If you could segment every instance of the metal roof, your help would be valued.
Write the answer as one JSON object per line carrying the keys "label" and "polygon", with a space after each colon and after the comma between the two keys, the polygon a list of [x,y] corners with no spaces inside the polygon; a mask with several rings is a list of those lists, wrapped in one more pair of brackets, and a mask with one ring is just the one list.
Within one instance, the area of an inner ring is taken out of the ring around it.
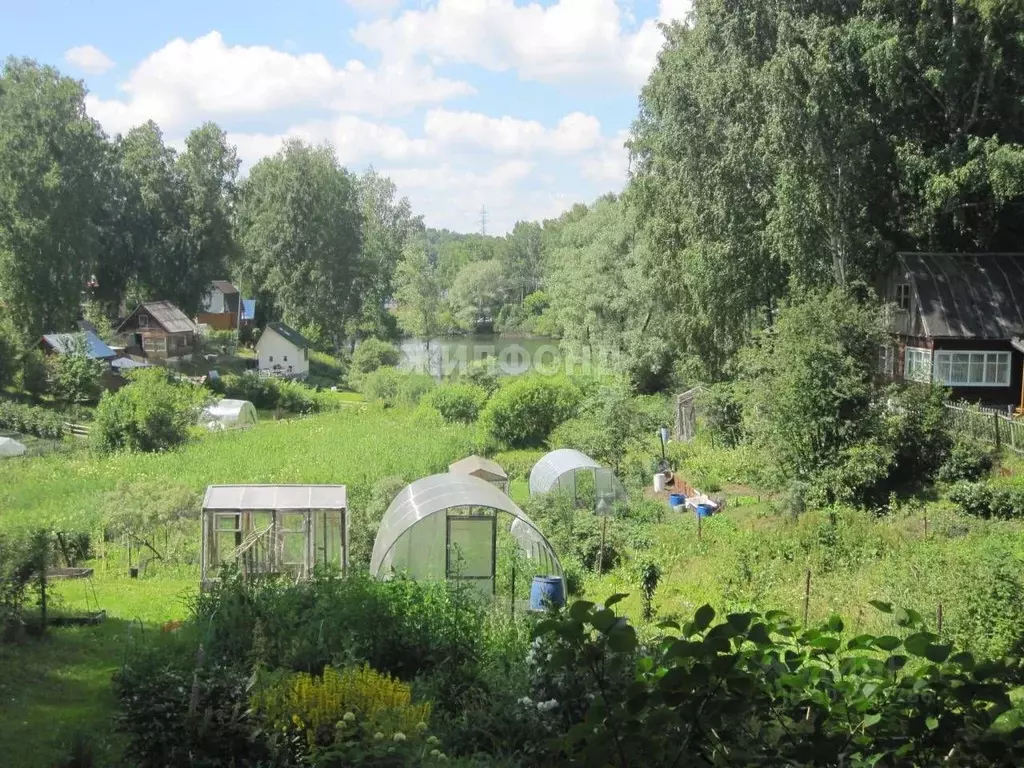
{"label": "metal roof", "polygon": [[130,358],[119,358],[111,361],[111,367],[119,369],[133,369],[138,368],[151,367],[149,363],[145,362],[136,361]]}
{"label": "metal roof", "polygon": [[572,449],[560,449],[550,452],[541,458],[531,470],[529,478],[530,495],[546,493],[554,489],[563,477],[579,470],[594,470],[596,483],[598,491],[603,485],[613,492],[616,498],[625,499],[627,495],[620,481],[611,470],[603,467],[593,459],[579,451]]}
{"label": "metal roof", "polygon": [[311,348],[310,344],[299,332],[282,322],[272,322],[267,325],[267,329],[271,329],[296,346],[300,348]]}
{"label": "metal roof", "polygon": [[458,507],[483,507],[508,513],[535,532],[535,540],[543,543],[556,565],[557,559],[550,545],[534,523],[512,500],[493,485],[475,476],[446,473],[422,478],[405,487],[392,502],[383,516],[374,544],[371,560],[370,571],[372,575],[378,575],[398,541],[418,522],[434,514]]}
{"label": "metal roof", "polygon": [[921,327],[927,337],[995,339],[1009,339],[1016,336],[1024,336],[1024,254],[899,253],[898,257],[906,278],[912,285],[920,315]]}
{"label": "metal roof", "polygon": [[500,465],[496,462],[476,455],[472,455],[454,463],[449,466],[450,473],[471,475],[491,480],[507,480],[508,476]]}
{"label": "metal roof", "polygon": [[169,301],[160,301],[156,302],[144,302],[131,313],[119,327],[118,331],[125,327],[140,310],[144,308],[150,317],[165,331],[169,333],[178,333],[195,332],[196,327],[192,320],[187,317],[182,310]]}
{"label": "metal roof", "polygon": [[58,354],[70,354],[75,349],[77,344],[84,342],[87,357],[100,360],[114,358],[116,354],[96,333],[89,331],[75,333],[67,333],[47,334],[43,336],[43,340]]}
{"label": "metal roof", "polygon": [[238,289],[231,283],[225,280],[214,280],[211,284],[213,288],[219,291],[223,294],[235,294],[239,293]]}
{"label": "metal roof", "polygon": [[347,505],[347,494],[345,485],[269,485],[252,484],[248,485],[208,485],[203,505],[203,510],[296,510],[345,509]]}
{"label": "metal roof", "polygon": [[241,299],[242,309],[242,320],[253,320],[255,317],[255,306],[256,302],[255,299]]}

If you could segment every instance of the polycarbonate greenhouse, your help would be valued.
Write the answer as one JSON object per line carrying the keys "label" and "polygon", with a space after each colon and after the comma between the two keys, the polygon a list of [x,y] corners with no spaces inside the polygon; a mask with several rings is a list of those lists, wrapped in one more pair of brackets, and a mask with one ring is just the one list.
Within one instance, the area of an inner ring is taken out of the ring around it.
{"label": "polycarbonate greenhouse", "polygon": [[217,581],[222,564],[237,563],[244,575],[286,574],[298,580],[308,578],[316,566],[330,566],[344,573],[348,563],[348,525],[346,488],[342,485],[212,485],[207,488],[202,511],[202,544],[201,577],[204,588]]}
{"label": "polycarbonate greenhouse", "polygon": [[[529,517],[503,492],[487,481],[472,475],[446,473],[419,479],[403,489],[390,505],[383,518],[373,548],[370,570],[372,576],[384,578],[397,571],[419,580],[464,580],[488,596],[495,596],[499,554],[499,538],[511,542],[518,551],[516,559],[522,563],[518,574],[520,587],[529,587],[529,577],[539,575],[563,578],[562,567],[549,542]],[[511,564],[511,593],[516,600],[516,566]],[[500,512],[512,518],[510,525],[499,519]]]}
{"label": "polycarbonate greenhouse", "polygon": [[576,504],[587,501],[593,496],[593,501],[604,499],[609,501],[626,500],[627,494],[624,487],[612,470],[604,467],[582,452],[572,449],[560,449],[548,453],[537,462],[532,469],[529,477],[529,484],[531,497],[556,491],[567,492]]}
{"label": "polycarbonate greenhouse", "polygon": [[454,474],[471,475],[487,481],[507,494],[509,481],[507,475],[501,466],[496,462],[479,456],[473,455],[454,463],[449,466],[449,472]]}
{"label": "polycarbonate greenhouse", "polygon": [[223,399],[203,409],[199,423],[212,430],[221,429],[244,428],[254,426],[258,420],[258,415],[253,403],[243,400]]}

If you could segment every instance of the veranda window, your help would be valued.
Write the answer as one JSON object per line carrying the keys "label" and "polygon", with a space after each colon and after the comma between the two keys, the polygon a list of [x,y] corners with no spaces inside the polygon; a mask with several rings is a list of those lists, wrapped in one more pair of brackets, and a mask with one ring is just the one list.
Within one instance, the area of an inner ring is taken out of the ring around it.
{"label": "veranda window", "polygon": [[927,382],[931,381],[932,375],[932,353],[930,349],[911,347],[907,347],[905,351],[904,378],[908,380]]}
{"label": "veranda window", "polygon": [[1010,386],[1010,352],[958,351],[936,351],[935,356],[935,381],[948,386]]}

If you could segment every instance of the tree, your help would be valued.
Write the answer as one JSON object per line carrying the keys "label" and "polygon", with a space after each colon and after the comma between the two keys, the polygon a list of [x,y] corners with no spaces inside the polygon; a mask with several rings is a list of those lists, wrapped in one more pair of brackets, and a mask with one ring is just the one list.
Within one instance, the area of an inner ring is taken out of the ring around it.
{"label": "tree", "polygon": [[526,296],[540,287],[542,275],[542,228],[539,223],[519,221],[515,224],[513,230],[505,237],[505,246],[501,252],[504,275],[510,299],[522,304]]}
{"label": "tree", "polygon": [[28,338],[70,326],[76,318],[79,300],[90,266],[97,260],[99,207],[103,194],[96,169],[102,165],[104,138],[98,124],[86,115],[84,85],[30,60],[9,58],[0,74],[0,271],[0,302],[4,303],[18,332]]}
{"label": "tree", "polygon": [[99,400],[101,389],[101,378],[104,368],[103,363],[88,356],[84,338],[76,336],[72,346],[62,354],[51,355],[47,360],[48,375],[50,392],[59,401],[66,403],[89,403]]}
{"label": "tree", "polygon": [[397,270],[396,279],[396,291],[397,311],[399,322],[404,331],[425,341],[429,352],[430,339],[440,331],[440,316],[442,305],[440,284],[434,267],[429,260],[423,239],[416,239],[407,244]]}
{"label": "tree", "polygon": [[472,329],[481,318],[495,318],[505,293],[503,267],[496,259],[472,262],[464,266],[458,275],[451,290],[452,301],[456,308],[461,322],[465,328]]}
{"label": "tree", "polygon": [[354,180],[338,163],[333,150],[329,146],[315,147],[290,139],[277,154],[257,162],[240,188],[237,211],[238,241],[242,250],[236,262],[241,277],[260,294],[267,293],[286,322],[299,328],[316,322],[338,348],[348,322],[358,315],[361,303],[360,214]]}

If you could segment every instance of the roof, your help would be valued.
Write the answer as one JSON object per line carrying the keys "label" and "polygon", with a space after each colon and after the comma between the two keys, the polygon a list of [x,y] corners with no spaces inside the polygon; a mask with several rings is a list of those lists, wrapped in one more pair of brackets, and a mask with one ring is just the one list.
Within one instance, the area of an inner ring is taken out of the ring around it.
{"label": "roof", "polygon": [[87,320],[81,319],[83,320],[78,320],[76,324],[80,331],[90,331],[95,334],[99,335],[99,331],[93,323]]}
{"label": "roof", "polygon": [[626,499],[626,492],[620,481],[611,470],[603,467],[593,459],[579,451],[572,449],[559,449],[548,453],[539,460],[531,470],[529,477],[529,486],[531,495],[546,493],[559,487],[564,476],[579,470],[593,469],[595,476],[595,491],[613,492],[616,499]]}
{"label": "roof", "polygon": [[118,331],[122,328],[144,308],[153,319],[165,332],[173,333],[195,332],[197,326],[176,305],[168,301],[159,301],[155,302],[145,302],[138,306],[119,327]]}
{"label": "roof", "polygon": [[451,464],[448,471],[457,474],[464,474],[476,476],[488,480],[507,480],[508,476],[499,464],[494,461],[475,455],[473,455]]}
{"label": "roof", "polygon": [[147,362],[136,361],[130,358],[125,357],[116,359],[111,362],[111,367],[119,369],[131,369],[149,367],[151,365]]}
{"label": "roof", "polygon": [[310,348],[311,344],[299,332],[282,322],[272,322],[267,324],[267,328],[272,330],[299,348]]}
{"label": "roof", "polygon": [[919,308],[922,329],[928,337],[993,339],[1009,339],[1016,336],[1024,336],[1024,254],[899,253],[898,257],[907,279],[913,286]]}
{"label": "roof", "polygon": [[203,505],[203,510],[294,510],[345,509],[347,504],[347,494],[345,485],[269,485],[252,484],[248,485],[208,485]]}
{"label": "roof", "polygon": [[242,299],[241,303],[242,305],[241,320],[253,320],[255,317],[255,299]]}
{"label": "roof", "polygon": [[[513,500],[487,481],[474,476],[445,473],[422,478],[405,487],[392,502],[383,516],[374,544],[370,567],[371,575],[377,575],[389,569],[394,548],[399,539],[418,522],[434,514],[456,507],[481,507],[506,512],[530,528],[532,540],[543,543],[560,574],[561,568],[549,543],[530,518],[517,506]],[[524,539],[521,526],[516,538]]]}
{"label": "roof", "polygon": [[69,354],[75,349],[77,344],[84,342],[87,357],[100,360],[111,359],[115,357],[116,353],[92,331],[84,331],[86,332],[47,334],[43,336],[43,341],[58,354]]}
{"label": "roof", "polygon": [[235,294],[239,293],[238,289],[231,283],[225,280],[216,280],[212,282],[213,288],[224,294]]}

